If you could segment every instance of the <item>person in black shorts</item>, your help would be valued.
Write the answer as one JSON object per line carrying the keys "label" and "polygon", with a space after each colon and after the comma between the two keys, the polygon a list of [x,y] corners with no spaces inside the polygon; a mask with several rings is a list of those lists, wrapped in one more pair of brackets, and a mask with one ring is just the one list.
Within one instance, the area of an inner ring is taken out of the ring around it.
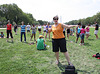
{"label": "person in black shorts", "polygon": [[70,31],[70,28],[68,28],[67,31],[67,36],[69,40]]}
{"label": "person in black shorts", "polygon": [[42,28],[40,24],[38,27],[39,35],[41,32],[41,28]]}
{"label": "person in black shorts", "polygon": [[59,51],[61,51],[65,56],[67,60],[69,65],[73,65],[72,64],[70,61],[68,53],[66,46],[66,42],[65,37],[63,33],[63,29],[66,28],[76,27],[74,26],[76,25],[67,25],[59,23],[58,22],[58,18],[59,20],[58,16],[55,16],[53,19],[54,23],[55,24],[51,26],[53,27],[49,28],[48,32],[52,32],[53,33],[52,38],[52,42],[53,52],[55,52],[56,60],[56,64],[59,64]]}

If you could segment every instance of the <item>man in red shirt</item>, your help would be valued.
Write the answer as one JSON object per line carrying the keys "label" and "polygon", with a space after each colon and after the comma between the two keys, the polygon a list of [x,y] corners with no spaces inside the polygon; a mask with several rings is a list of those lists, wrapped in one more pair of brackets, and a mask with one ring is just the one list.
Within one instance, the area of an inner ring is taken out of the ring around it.
{"label": "man in red shirt", "polygon": [[8,43],[9,35],[9,33],[12,39],[12,43],[13,41],[12,30],[12,23],[11,25],[9,20],[8,19],[7,30],[6,29],[7,37],[7,41]]}

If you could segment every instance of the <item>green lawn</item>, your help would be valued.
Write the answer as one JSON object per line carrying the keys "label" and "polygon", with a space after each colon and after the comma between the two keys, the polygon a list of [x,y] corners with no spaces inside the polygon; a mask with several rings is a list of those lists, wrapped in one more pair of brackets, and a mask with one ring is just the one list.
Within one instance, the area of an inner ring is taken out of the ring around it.
{"label": "green lawn", "polygon": [[[30,40],[30,36],[28,33],[27,37],[27,41],[26,43],[22,42],[20,42],[20,38],[19,29],[18,31],[18,35],[15,35],[14,31],[13,33],[14,39],[14,43],[8,42],[6,42],[6,39],[1,39],[0,40],[0,74],[60,74],[63,70],[64,72],[64,65],[67,65],[67,62],[63,54],[61,52],[60,55],[60,59],[61,65],[59,66],[58,67],[55,63],[55,59],[56,61],[55,55],[52,51],[52,45],[51,40],[50,42],[47,38],[46,45],[51,47],[47,47],[47,50],[39,51],[36,48],[36,44],[32,45],[27,44],[33,42],[31,41]],[[79,44],[80,42],[80,38],[78,42],[79,43],[75,43],[75,36],[70,36],[70,38],[67,42],[67,47],[70,57],[71,61],[75,66],[77,70],[78,74],[100,74],[100,60],[92,57],[92,55],[98,52],[100,53],[100,39],[96,40],[94,33],[94,28],[91,28],[90,30],[90,34],[89,41],[88,39],[87,41],[85,37],[85,45],[84,46],[80,46]],[[5,30],[4,29],[0,29],[0,32],[3,31],[6,37],[6,34]],[[100,30],[98,34],[100,38]],[[37,39],[39,35],[37,31]],[[72,43],[69,41],[73,41]],[[8,40],[11,41],[11,40],[12,39]]]}

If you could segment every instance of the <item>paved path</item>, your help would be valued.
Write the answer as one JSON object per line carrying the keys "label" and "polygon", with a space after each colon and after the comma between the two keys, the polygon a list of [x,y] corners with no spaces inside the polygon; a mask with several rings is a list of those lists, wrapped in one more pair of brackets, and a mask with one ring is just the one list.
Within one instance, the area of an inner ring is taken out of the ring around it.
{"label": "paved path", "polygon": [[0,28],[1,29],[7,29],[5,28]]}

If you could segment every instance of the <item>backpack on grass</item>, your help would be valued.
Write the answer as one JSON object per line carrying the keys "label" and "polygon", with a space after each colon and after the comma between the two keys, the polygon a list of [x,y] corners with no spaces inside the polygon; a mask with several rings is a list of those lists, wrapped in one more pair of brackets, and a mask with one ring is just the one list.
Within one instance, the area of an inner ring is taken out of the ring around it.
{"label": "backpack on grass", "polygon": [[76,69],[75,71],[75,66],[74,66],[69,65],[65,67],[65,72],[62,72],[62,74],[77,74]]}
{"label": "backpack on grass", "polygon": [[98,53],[96,53],[96,54],[91,57],[94,57],[98,59],[100,59],[100,54]]}

